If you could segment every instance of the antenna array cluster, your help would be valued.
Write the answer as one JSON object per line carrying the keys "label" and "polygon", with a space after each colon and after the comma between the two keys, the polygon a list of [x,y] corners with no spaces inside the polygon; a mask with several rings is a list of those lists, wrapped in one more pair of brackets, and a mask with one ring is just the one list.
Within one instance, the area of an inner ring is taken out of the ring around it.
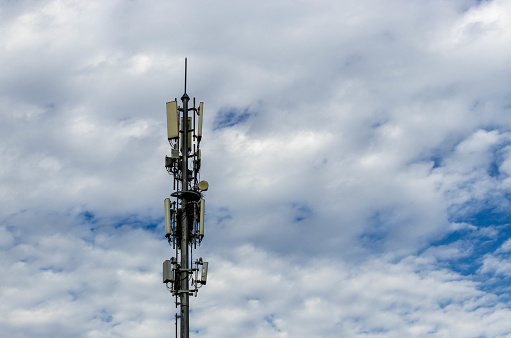
{"label": "antenna array cluster", "polygon": [[176,337],[177,335],[177,319],[180,318],[180,337],[189,337],[189,295],[197,296],[198,289],[207,282],[208,262],[204,262],[201,258],[194,260],[195,267],[190,267],[190,263],[193,259],[192,252],[201,243],[204,236],[204,221],[205,203],[203,192],[208,190],[208,182],[200,180],[201,156],[200,144],[202,137],[203,101],[197,107],[193,98],[193,107],[188,107],[189,98],[186,92],[186,58],[185,60],[185,92],[181,98],[182,106],[178,106],[177,99],[166,104],[168,140],[171,148],[170,156],[165,156],[165,166],[169,174],[173,175],[173,191],[164,201],[165,229],[165,235],[175,251],[175,256],[163,262],[163,281],[175,299],[175,305],[181,307],[180,315],[176,315]]}

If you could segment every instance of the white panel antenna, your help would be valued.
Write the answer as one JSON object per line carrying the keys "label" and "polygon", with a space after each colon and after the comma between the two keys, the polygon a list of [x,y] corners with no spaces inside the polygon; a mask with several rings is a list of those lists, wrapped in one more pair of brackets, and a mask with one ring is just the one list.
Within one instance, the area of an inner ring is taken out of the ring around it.
{"label": "white panel antenna", "polygon": [[173,101],[171,102],[167,102],[166,104],[167,118],[167,129],[168,139],[175,139],[179,137],[178,124],[178,120],[177,101]]}
{"label": "white panel antenna", "polygon": [[208,262],[204,262],[203,264],[201,278],[201,284],[205,285],[207,280],[208,264]]}
{"label": "white panel antenna", "polygon": [[199,236],[201,240],[204,236],[204,219],[205,205],[205,201],[206,200],[202,199],[200,201],[200,209],[199,228]]}
{"label": "white panel antenna", "polygon": [[197,134],[199,143],[202,137],[202,133],[203,117],[203,102],[200,102],[199,105],[199,110],[198,115],[199,113],[198,129]]}
{"label": "white panel antenna", "polygon": [[164,211],[165,231],[165,237],[170,238],[171,234],[171,210],[170,199],[168,198],[167,197],[164,201]]}

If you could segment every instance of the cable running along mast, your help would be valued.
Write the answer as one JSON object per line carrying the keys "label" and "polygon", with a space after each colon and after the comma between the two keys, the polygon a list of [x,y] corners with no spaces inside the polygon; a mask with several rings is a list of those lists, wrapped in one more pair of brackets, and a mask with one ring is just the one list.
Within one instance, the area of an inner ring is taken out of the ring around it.
{"label": "cable running along mast", "polygon": [[[188,107],[190,99],[186,90],[187,68],[187,61],[185,57],[185,82],[184,93],[181,98],[182,106],[178,108],[177,99],[166,103],[167,125],[168,140],[170,145],[170,156],[165,156],[165,166],[169,174],[173,175],[173,191],[164,201],[165,229],[165,236],[175,252],[175,256],[163,262],[163,281],[175,299],[176,308],[180,305],[180,313],[175,315],[176,323],[176,338],[178,329],[177,322],[180,318],[180,338],[189,338],[189,296],[194,295],[196,298],[199,288],[206,284],[207,277],[208,263],[199,258],[192,263],[192,251],[201,243],[204,236],[204,219],[205,203],[203,192],[208,190],[208,183],[200,180],[201,155],[200,144],[202,137],[203,103],[202,101],[197,108],[193,98],[193,108]],[[196,266],[191,268],[191,263]]]}

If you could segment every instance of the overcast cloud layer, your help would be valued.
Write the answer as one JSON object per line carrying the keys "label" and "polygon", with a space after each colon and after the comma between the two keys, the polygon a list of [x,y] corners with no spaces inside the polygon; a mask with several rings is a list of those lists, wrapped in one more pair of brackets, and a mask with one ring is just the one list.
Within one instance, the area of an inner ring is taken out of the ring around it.
{"label": "overcast cloud layer", "polygon": [[175,306],[161,279],[161,263],[173,254],[163,235],[163,199],[172,192],[172,179],[164,169],[164,156],[171,153],[165,135],[165,103],[183,95],[184,57],[188,57],[188,94],[205,103],[202,179],[208,179],[206,237],[196,255],[210,262],[208,283],[191,302],[191,337],[502,337],[511,335],[511,91],[511,1],[436,0],[284,1],[0,1],[0,322],[0,337],[160,337],[173,335]]}

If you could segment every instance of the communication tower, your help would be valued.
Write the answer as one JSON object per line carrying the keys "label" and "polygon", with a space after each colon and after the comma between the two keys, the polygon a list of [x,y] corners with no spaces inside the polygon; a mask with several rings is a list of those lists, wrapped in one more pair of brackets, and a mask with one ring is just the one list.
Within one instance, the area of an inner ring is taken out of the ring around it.
{"label": "communication tower", "polygon": [[185,57],[185,78],[184,93],[181,98],[182,105],[178,106],[177,98],[173,101],[166,103],[167,126],[168,139],[170,146],[170,156],[165,156],[165,166],[169,174],[173,175],[173,192],[164,201],[165,236],[175,252],[175,256],[163,262],[163,280],[171,294],[175,297],[176,308],[180,305],[180,312],[175,314],[176,324],[176,338],[178,329],[177,322],[180,318],[180,338],[189,338],[189,296],[196,296],[199,289],[206,284],[207,279],[208,263],[199,258],[193,262],[193,249],[200,245],[204,236],[204,221],[205,203],[203,192],[208,190],[208,181],[200,181],[201,155],[200,144],[202,137],[203,111],[203,102],[199,103],[198,108],[193,98],[193,108],[188,106],[190,100],[186,90],[187,68],[187,61]]}

